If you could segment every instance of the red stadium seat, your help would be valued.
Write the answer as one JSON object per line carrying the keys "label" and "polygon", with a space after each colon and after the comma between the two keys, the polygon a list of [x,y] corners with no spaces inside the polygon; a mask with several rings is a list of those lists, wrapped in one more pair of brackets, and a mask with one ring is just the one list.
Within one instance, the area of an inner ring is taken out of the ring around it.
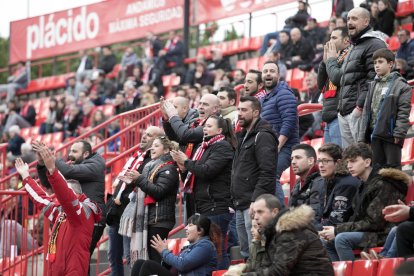
{"label": "red stadium seat", "polygon": [[262,45],[263,41],[263,37],[259,36],[261,37],[254,37],[250,38],[250,49],[248,50],[252,51],[256,51],[260,49]]}
{"label": "red stadium seat", "polygon": [[168,248],[174,255],[178,255],[179,253],[179,243],[180,239],[169,239],[167,240],[168,244]]}
{"label": "red stadium seat", "polygon": [[414,138],[406,138],[402,149],[402,156],[401,161],[402,165],[413,163],[414,159],[414,150],[413,148]]}
{"label": "red stadium seat", "polygon": [[259,70],[259,64],[258,66],[259,60],[259,58],[252,58],[247,60],[247,69],[252,69]]}
{"label": "red stadium seat", "polygon": [[281,185],[282,184],[289,183],[290,181],[290,167],[288,168],[284,171],[283,172],[280,178]]}
{"label": "red stadium seat", "polygon": [[239,45],[239,51],[242,52],[246,52],[250,50],[250,38],[246,37],[245,37],[241,39]]}
{"label": "red stadium seat", "polygon": [[393,273],[394,269],[398,267],[404,260],[404,258],[384,258],[386,259],[381,259],[379,262],[377,274],[377,276],[386,276],[393,275]]}
{"label": "red stadium seat", "polygon": [[378,261],[374,260],[355,260],[353,264],[352,272],[352,276],[376,276],[377,274]]}
{"label": "red stadium seat", "polygon": [[324,142],[323,138],[315,138],[317,139],[312,139],[311,142],[311,146],[316,150],[314,151],[318,151],[318,149],[322,146]]}
{"label": "red stadium seat", "polygon": [[241,69],[245,71],[246,73],[248,69],[248,65],[247,60],[239,60],[238,62],[237,60],[236,67],[237,69]]}
{"label": "red stadium seat", "polygon": [[213,271],[212,276],[220,276],[224,275],[225,272],[226,274],[227,270],[219,270],[217,271]]}
{"label": "red stadium seat", "polygon": [[258,61],[258,70],[261,71],[263,66],[267,59],[265,56],[261,56]]}
{"label": "red stadium seat", "polygon": [[106,75],[106,78],[113,79],[115,79],[118,75],[119,71],[121,70],[121,66],[120,64],[116,64],[111,72]]}
{"label": "red stadium seat", "polygon": [[303,79],[304,81],[306,75],[305,72],[297,68],[293,68],[295,69],[292,69],[292,73],[290,81],[290,86],[299,90],[299,91],[302,90],[303,83]]}
{"label": "red stadium seat", "polygon": [[414,11],[414,2],[413,0],[409,0],[407,1],[399,2],[397,6],[396,13],[396,17],[404,17],[413,13]]}
{"label": "red stadium seat", "polygon": [[403,24],[401,25],[401,29],[406,30],[407,30],[411,33],[413,30],[413,25],[410,21],[410,23]]}
{"label": "red stadium seat", "polygon": [[335,276],[351,276],[352,274],[352,261],[341,261],[337,262],[332,262],[332,263],[334,270]]}

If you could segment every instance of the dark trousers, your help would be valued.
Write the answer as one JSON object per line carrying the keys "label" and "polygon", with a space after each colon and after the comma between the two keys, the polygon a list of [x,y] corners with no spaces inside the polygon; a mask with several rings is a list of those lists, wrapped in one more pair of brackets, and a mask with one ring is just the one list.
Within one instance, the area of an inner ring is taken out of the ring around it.
{"label": "dark trousers", "polygon": [[414,256],[414,222],[410,221],[406,221],[398,225],[397,230],[396,238],[397,246],[398,257],[407,257]]}
{"label": "dark trousers", "polygon": [[105,227],[106,226],[99,225],[95,225],[93,232],[92,239],[90,247],[90,255],[92,256],[93,253],[98,242],[101,238],[103,234]]}
{"label": "dark trousers", "polygon": [[387,166],[395,168],[401,168],[401,153],[402,149],[399,145],[392,143],[387,142],[381,139],[373,138],[371,142],[371,146],[373,153],[373,163],[382,166]]}
{"label": "dark trousers", "polygon": [[170,229],[158,227],[153,227],[149,226],[148,229],[148,240],[147,244],[149,259],[156,262],[157,263],[161,264],[162,257],[161,256],[156,250],[151,247],[151,242],[150,242],[153,236],[159,235],[162,239],[167,239],[168,237],[168,233],[172,230]]}
{"label": "dark trousers", "polygon": [[131,272],[131,276],[147,276],[151,275],[166,276],[173,276],[173,274],[159,263],[155,262],[151,260],[138,260],[134,265]]}
{"label": "dark trousers", "polygon": [[232,219],[233,219],[234,213],[224,213],[224,214],[208,216],[209,219],[213,222],[218,225],[221,231],[221,237],[222,255],[218,259],[217,269],[222,270],[228,269],[230,261],[229,260],[229,256],[227,252],[226,238],[228,230],[229,230],[229,225]]}

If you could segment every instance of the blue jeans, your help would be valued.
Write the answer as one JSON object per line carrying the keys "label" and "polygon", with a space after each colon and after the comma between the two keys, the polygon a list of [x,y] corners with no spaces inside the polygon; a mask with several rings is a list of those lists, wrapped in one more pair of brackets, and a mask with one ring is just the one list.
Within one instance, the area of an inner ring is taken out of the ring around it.
{"label": "blue jeans", "polygon": [[397,257],[397,249],[396,238],[397,226],[394,226],[390,231],[387,237],[383,248],[379,255],[386,258],[393,258]]}
{"label": "blue jeans", "polygon": [[111,270],[111,275],[116,276],[124,276],[123,263],[123,256],[125,256],[127,260],[127,263],[130,263],[130,238],[123,236],[118,233],[119,225],[113,225],[109,227],[108,231],[109,241],[109,247],[108,256],[110,264]]}
{"label": "blue jeans", "polygon": [[280,181],[281,174],[289,167],[291,163],[291,159],[292,149],[284,146],[280,151],[278,154],[277,170],[276,175],[276,196],[279,200],[283,208],[285,206],[284,202],[284,194]]}
{"label": "blue jeans", "polygon": [[351,251],[354,249],[359,249],[358,244],[362,241],[364,234],[364,232],[345,232],[337,235],[334,240],[335,245],[336,253],[338,257],[339,261],[353,261],[355,260],[355,256],[353,252]]}
{"label": "blue jeans", "polygon": [[209,219],[220,227],[222,238],[222,254],[221,259],[218,259],[218,263],[217,268],[219,270],[223,270],[228,269],[229,265],[230,265],[229,256],[226,249],[226,238],[229,227],[230,222],[232,219],[234,214],[232,213],[227,213],[223,214],[210,216],[208,216]]}
{"label": "blue jeans", "polygon": [[[279,38],[279,32],[272,32],[274,33],[269,33],[264,36],[264,38],[262,46],[260,50],[260,54],[261,56],[265,54],[268,48],[269,41],[272,39],[274,39],[278,40]],[[277,44],[279,44],[278,42]]]}
{"label": "blue jeans", "polygon": [[248,212],[249,212],[249,208],[248,208],[244,210],[237,210],[236,213],[236,223],[237,233],[241,250],[241,255],[245,258],[249,257],[249,244],[251,243],[252,239],[251,229],[252,227],[252,221]]}
{"label": "blue jeans", "polygon": [[339,124],[337,117],[336,119],[335,119],[329,123],[326,124],[324,131],[324,143],[334,143],[342,147],[342,139]]}

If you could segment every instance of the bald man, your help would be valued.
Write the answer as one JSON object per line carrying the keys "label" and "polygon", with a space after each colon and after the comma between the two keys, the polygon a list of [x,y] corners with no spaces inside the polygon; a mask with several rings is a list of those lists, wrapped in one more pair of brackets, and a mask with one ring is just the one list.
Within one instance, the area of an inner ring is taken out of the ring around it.
{"label": "bald man", "polygon": [[292,47],[291,56],[286,58],[286,64],[288,68],[294,68],[300,65],[310,65],[315,55],[313,48],[309,41],[304,38],[302,34],[300,29],[294,28],[290,31],[290,35],[292,43]]}
{"label": "bald man", "polygon": [[178,115],[185,124],[189,124],[195,121],[198,117],[198,113],[196,109],[191,109],[190,107],[190,103],[189,99],[185,97],[178,96],[172,99],[172,103],[177,111]]}
{"label": "bald man", "polygon": [[[341,135],[342,135],[342,145],[345,149],[349,145],[357,142],[358,131],[365,99],[368,89],[368,83],[374,80],[376,75],[372,58],[373,53],[379,49],[387,47],[385,42],[384,35],[380,32],[373,31],[369,25],[370,19],[370,13],[364,8],[357,7],[351,10],[348,14],[347,24],[349,37],[352,45],[341,67],[342,75],[340,83],[340,87],[338,110],[339,112],[338,117]],[[327,52],[327,59],[326,63],[328,68],[337,62],[337,50],[333,49]]]}

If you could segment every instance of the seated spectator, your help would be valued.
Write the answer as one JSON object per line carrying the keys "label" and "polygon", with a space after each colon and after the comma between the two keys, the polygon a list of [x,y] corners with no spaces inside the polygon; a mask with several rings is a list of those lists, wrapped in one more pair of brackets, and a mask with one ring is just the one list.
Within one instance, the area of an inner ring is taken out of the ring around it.
{"label": "seated spectator", "polygon": [[313,49],[322,48],[323,48],[323,44],[325,39],[326,34],[326,30],[323,28],[319,27],[316,19],[311,17],[310,16],[307,20],[307,24],[304,28],[304,36],[310,43],[313,48]]}
{"label": "seated spectator", "polygon": [[31,144],[27,143],[23,143],[21,146],[21,158],[23,161],[24,162],[29,164],[33,162],[38,159],[37,158],[35,152],[34,152],[32,147]]}
{"label": "seated spectator", "polygon": [[285,64],[280,58],[281,56],[278,50],[271,50],[267,55],[267,61],[271,61],[275,63],[277,63],[279,70],[279,74],[280,78],[278,78],[282,81],[285,81],[286,79],[287,72],[287,68]]}
{"label": "seated spectator", "polygon": [[318,88],[317,81],[317,76],[315,72],[309,72],[304,79],[304,88],[305,88],[303,93],[305,94],[304,98],[304,102],[309,103],[319,103],[319,99],[321,94],[321,92]]}
{"label": "seated spectator", "polygon": [[28,73],[25,62],[18,62],[17,67],[12,75],[8,77],[7,82],[9,83],[5,84],[1,84],[0,87],[0,98],[5,97],[6,97],[6,102],[13,100],[15,96],[17,90],[26,88],[29,82],[30,77]]}
{"label": "seated spectator", "polygon": [[289,200],[289,206],[297,207],[303,204],[310,205],[317,215],[320,213],[321,204],[320,200],[324,187],[324,181],[319,172],[319,169],[316,163],[316,153],[312,146],[305,144],[297,144],[292,149],[292,158],[291,164],[293,171],[299,178],[292,190]]}
{"label": "seated spectator", "polygon": [[347,21],[345,17],[337,17],[336,20],[336,28],[347,28]]}
{"label": "seated spectator", "polygon": [[[249,275],[325,275],[333,276],[334,274],[332,266],[319,238],[318,234],[312,225],[314,214],[313,210],[309,206],[303,205],[297,208],[281,209],[281,205],[279,201],[275,196],[269,194],[265,194],[258,197],[254,203],[254,219],[258,224],[260,233],[264,236],[266,252],[260,262],[256,264],[254,270],[243,270]],[[235,274],[224,274],[231,276]]]}
{"label": "seated spectator", "polygon": [[414,69],[408,65],[407,61],[405,59],[397,58],[396,57],[395,64],[395,68],[401,75],[401,76],[407,80],[412,80],[414,77]]}
{"label": "seated spectator", "polygon": [[288,29],[297,28],[302,29],[306,26],[307,22],[307,20],[310,16],[307,10],[309,6],[307,1],[298,0],[298,9],[297,13],[293,16],[286,19],[284,29]]}
{"label": "seated spectator", "polygon": [[27,128],[35,125],[36,119],[36,112],[32,104],[29,103],[27,94],[26,96],[21,96],[19,101],[20,107],[19,113],[15,112],[18,110],[9,110],[9,111],[4,129],[6,133],[10,126],[14,125],[18,125],[21,128]]}
{"label": "seated spectator", "polygon": [[291,30],[290,34],[292,42],[292,52],[290,53],[290,57],[286,59],[286,64],[288,68],[294,68],[300,65],[309,65],[312,61],[315,55],[312,47],[308,41],[302,37],[301,29],[295,28]]}
{"label": "seated spectator", "polygon": [[[135,88],[135,82],[130,80],[129,80],[124,83],[123,90],[125,94],[125,98],[130,108],[131,110],[140,106],[141,98],[141,94],[140,90]],[[141,87],[141,89],[144,89],[144,87]]]}
{"label": "seated spectator", "polygon": [[203,96],[207,94],[212,94],[213,92],[213,87],[209,85],[206,85],[202,87],[201,90],[201,96]]}
{"label": "seated spectator", "polygon": [[379,0],[378,3],[378,7],[379,11],[378,16],[378,20],[376,26],[374,29],[382,32],[386,34],[390,37],[393,35],[394,31],[394,26],[395,12],[391,9],[390,4],[388,0]]}
{"label": "seated spectator", "polygon": [[41,124],[39,132],[41,134],[53,133],[54,131],[54,127],[55,123],[59,121],[58,117],[61,117],[63,111],[58,109],[58,102],[55,98],[51,98],[49,102],[49,111],[47,116],[46,121]]}
{"label": "seated spectator", "polygon": [[238,117],[237,107],[236,106],[236,97],[237,97],[236,93],[233,88],[229,87],[222,87],[217,94],[220,104],[219,104],[221,112],[221,116],[225,119],[229,119],[234,127]]}
{"label": "seated spectator", "polygon": [[105,101],[107,99],[113,99],[115,96],[116,91],[116,87],[113,81],[105,77],[105,73],[101,71],[95,71],[93,74],[92,79],[94,86],[91,90],[95,90],[98,96],[101,100],[101,106]]}
{"label": "seated spectator", "polygon": [[79,98],[79,93],[86,90],[86,87],[79,81],[77,81],[75,76],[70,76],[66,81],[67,85],[66,86],[66,94],[68,94],[74,96],[76,100],[77,99]]}
{"label": "seated spectator", "polygon": [[[107,119],[103,111],[99,109],[96,110],[91,112],[93,113],[92,115],[90,127],[91,129],[100,125],[106,121]],[[103,137],[105,137],[105,130],[103,129],[102,128],[99,132],[99,134]]]}
{"label": "seated spectator", "polygon": [[233,73],[234,81],[233,79],[232,85],[235,86],[241,84],[243,84],[245,79],[246,73],[243,69],[235,69]]}
{"label": "seated spectator", "polygon": [[90,101],[88,102],[86,102],[82,107],[82,112],[83,116],[81,125],[80,126],[83,130],[80,131],[83,132],[91,127],[92,118],[94,113],[95,107],[94,103]]}
{"label": "seated spectator", "polygon": [[198,86],[190,86],[187,91],[187,95],[189,100],[189,104],[190,108],[194,109],[198,107],[201,97],[200,91]]}
{"label": "seated spectator", "polygon": [[145,107],[153,104],[156,103],[156,98],[155,94],[151,93],[145,93],[141,94],[140,106],[138,107]]}
{"label": "seated spectator", "polygon": [[352,250],[356,249],[377,247],[383,245],[389,231],[394,225],[386,221],[380,212],[387,206],[397,202],[399,199],[404,200],[408,189],[407,186],[411,181],[407,175],[399,170],[390,168],[378,170],[372,167],[372,162],[373,154],[370,148],[367,144],[360,143],[354,144],[345,149],[343,153],[343,158],[347,163],[348,169],[352,176],[359,178],[362,182],[352,203],[353,209],[353,214],[348,222],[340,223],[335,226],[324,226],[320,234],[323,238],[332,242],[325,244],[331,261],[351,261],[355,259]]}
{"label": "seated spectator", "polygon": [[399,59],[403,59],[407,62],[409,66],[413,66],[414,64],[414,40],[410,39],[410,32],[407,30],[402,30],[398,31],[398,39],[400,44],[400,48],[398,50],[396,54],[396,58]]}
{"label": "seated spectator", "polygon": [[8,131],[9,138],[7,148],[7,152],[11,154],[16,157],[21,155],[21,145],[26,142],[25,141],[20,135],[20,127],[16,125],[14,125],[10,127]]}
{"label": "seated spectator", "polygon": [[232,68],[229,61],[228,57],[223,57],[223,53],[222,53],[221,49],[217,48],[213,48],[211,51],[212,57],[212,61],[207,67],[208,70],[214,70],[221,69],[226,72],[228,72],[232,71]]}
{"label": "seated spectator", "polygon": [[120,114],[131,110],[135,108],[131,105],[129,103],[126,99],[125,97],[125,93],[122,91],[116,94],[115,98],[113,103],[115,108],[115,115],[119,115]]}
{"label": "seated spectator", "polygon": [[394,226],[389,232],[382,249],[378,254],[375,249],[369,249],[369,252],[362,251],[360,255],[362,259],[369,260],[376,260],[378,261],[383,258],[394,258],[398,257],[397,246],[396,240],[397,226]]}
{"label": "seated spectator", "polygon": [[83,115],[81,110],[75,105],[71,105],[69,108],[69,113],[65,116],[64,121],[65,138],[68,137],[76,137],[78,134],[78,126],[79,128],[82,124],[83,120]]}
{"label": "seated spectator", "polygon": [[[188,219],[186,229],[187,240],[189,241],[190,245],[184,247],[178,256],[176,256],[168,250],[168,244],[166,240],[162,240],[159,236],[152,236],[151,245],[162,257],[164,263],[175,270],[181,275],[210,275],[216,270],[217,260],[220,256],[222,252],[220,248],[220,231],[217,225],[205,216],[199,214],[195,214]],[[138,260],[132,269],[131,275],[136,276],[158,275],[169,276],[177,275],[171,272],[159,263],[149,260]]]}
{"label": "seated spectator", "polygon": [[139,88],[140,86],[144,84],[142,80],[143,76],[143,70],[142,65],[140,65],[133,68],[132,75],[127,78],[127,80],[130,80],[135,82],[135,88]]}
{"label": "seated spectator", "polygon": [[206,64],[203,62],[198,62],[196,65],[196,70],[195,70],[192,82],[189,84],[199,84],[200,86],[211,85],[211,86],[214,85],[214,74],[210,72],[206,69]]}
{"label": "seated spectator", "polygon": [[[136,54],[134,53],[134,49],[131,47],[127,47],[123,56],[122,55],[121,66],[121,70],[127,70],[128,67],[135,67],[138,62],[138,58]],[[132,70],[131,71],[132,73]]]}
{"label": "seated spectator", "polygon": [[106,46],[102,47],[102,54],[98,67],[98,69],[102,70],[104,72],[104,76],[112,71],[116,64],[116,58],[114,54],[113,54],[110,46]]}
{"label": "seated spectator", "polygon": [[272,49],[274,50],[278,50],[278,51],[280,55],[280,60],[284,62],[285,62],[292,56],[291,51],[292,53],[292,42],[290,38],[290,33],[287,31],[283,31],[283,30],[279,33],[279,37],[280,45],[277,49]]}
{"label": "seated spectator", "polygon": [[340,146],[332,143],[327,143],[318,149],[318,158],[317,163],[319,166],[320,175],[324,180],[324,184],[323,191],[320,195],[321,201],[321,212],[315,214],[316,225],[318,230],[322,230],[322,226],[334,226],[340,223],[347,222],[352,215],[353,211],[352,206],[352,201],[361,182],[356,178],[351,176],[347,170],[345,163],[342,159],[342,150]]}

